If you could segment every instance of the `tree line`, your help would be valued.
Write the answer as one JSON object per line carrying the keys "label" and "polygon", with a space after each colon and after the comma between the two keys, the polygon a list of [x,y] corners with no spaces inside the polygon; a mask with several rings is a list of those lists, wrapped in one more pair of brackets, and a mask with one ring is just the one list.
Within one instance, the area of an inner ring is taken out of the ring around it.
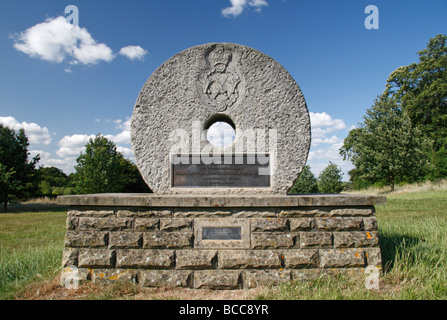
{"label": "tree line", "polygon": [[40,157],[38,155],[30,159],[28,149],[29,143],[23,128],[17,132],[0,124],[0,200],[3,204],[4,211],[7,211],[8,202],[27,199],[32,197],[111,192],[124,193],[146,193],[151,191],[142,178],[136,165],[122,155],[117,149],[115,144],[103,136],[99,134],[85,145],[85,150],[76,160],[75,172],[67,175],[57,167],[37,167]]}
{"label": "tree line", "polygon": [[375,100],[373,106],[368,109],[360,126],[350,131],[340,151],[344,160],[349,160],[354,164],[355,168],[349,172],[354,189],[366,188],[373,185],[388,186],[393,190],[396,184],[420,182],[427,180],[436,181],[447,177],[447,35],[439,34],[429,41],[426,48],[418,52],[419,61],[396,69],[387,79],[385,89]]}

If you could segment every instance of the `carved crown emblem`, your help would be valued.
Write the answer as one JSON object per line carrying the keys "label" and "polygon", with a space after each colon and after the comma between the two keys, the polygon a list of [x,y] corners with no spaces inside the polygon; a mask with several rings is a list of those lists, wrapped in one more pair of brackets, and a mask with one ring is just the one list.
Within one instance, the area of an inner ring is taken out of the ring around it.
{"label": "carved crown emblem", "polygon": [[221,64],[228,65],[229,61],[230,61],[232,56],[231,52],[225,51],[223,46],[222,45],[218,45],[209,55],[209,59],[211,64],[214,66]]}

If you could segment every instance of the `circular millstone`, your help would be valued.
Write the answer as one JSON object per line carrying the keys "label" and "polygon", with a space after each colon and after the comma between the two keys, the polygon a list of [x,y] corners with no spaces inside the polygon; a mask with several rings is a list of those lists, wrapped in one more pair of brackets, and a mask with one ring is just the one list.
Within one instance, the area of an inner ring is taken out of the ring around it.
{"label": "circular millstone", "polygon": [[[152,74],[142,88],[135,105],[131,122],[131,142],[136,163],[145,181],[154,192],[160,194],[286,194],[306,163],[310,145],[310,120],[305,100],[299,87],[289,73],[277,62],[268,56],[254,49],[242,45],[227,43],[210,43],[186,49],[166,61]],[[234,141],[221,148],[210,144],[207,138],[207,129],[216,122],[226,122],[234,128]],[[244,166],[234,166],[234,158],[229,157],[229,166],[206,166],[209,162],[217,163],[223,159],[218,152],[224,154],[255,155],[255,163]],[[189,155],[203,155],[197,166]],[[191,165],[175,166],[179,158]],[[267,159],[259,155],[268,155]]]}

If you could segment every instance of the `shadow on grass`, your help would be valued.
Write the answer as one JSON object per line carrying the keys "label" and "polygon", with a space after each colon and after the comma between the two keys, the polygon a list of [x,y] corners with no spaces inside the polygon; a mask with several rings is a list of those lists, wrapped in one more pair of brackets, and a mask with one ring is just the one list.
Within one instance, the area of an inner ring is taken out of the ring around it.
{"label": "shadow on grass", "polygon": [[403,235],[384,235],[379,233],[379,240],[381,249],[382,261],[382,265],[384,273],[389,273],[394,267],[395,262],[399,259],[398,255],[402,255],[404,253],[410,256],[410,258],[415,259],[416,257],[411,257],[416,251],[412,249],[420,244],[420,239],[414,237]]}
{"label": "shadow on grass", "polygon": [[59,205],[55,203],[27,203],[23,204],[19,203],[12,203],[8,205],[8,210],[5,212],[3,208],[3,205],[0,209],[0,214],[5,213],[12,213],[33,212],[55,212],[66,211],[68,210],[68,206],[64,205]]}

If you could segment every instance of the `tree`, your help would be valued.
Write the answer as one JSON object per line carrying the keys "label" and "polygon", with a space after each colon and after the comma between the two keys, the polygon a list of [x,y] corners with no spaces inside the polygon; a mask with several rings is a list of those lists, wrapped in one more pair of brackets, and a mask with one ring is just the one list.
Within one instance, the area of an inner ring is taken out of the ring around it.
{"label": "tree", "polygon": [[136,166],[126,159],[118,152],[114,143],[103,136],[98,134],[94,139],[90,139],[89,142],[85,147],[85,153],[81,153],[77,160],[76,172],[74,178],[75,189],[77,193],[91,193],[136,192],[151,192],[144,182]]}
{"label": "tree", "polygon": [[427,48],[419,52],[419,62],[398,68],[389,77],[387,81],[386,94],[393,97],[401,104],[403,109],[407,112],[413,126],[421,131],[425,136],[433,141],[432,149],[428,152],[433,166],[430,176],[434,179],[447,176],[447,163],[446,159],[447,139],[447,35],[439,34],[428,41]]}
{"label": "tree", "polygon": [[424,138],[418,128],[414,128],[407,113],[395,99],[384,94],[376,99],[374,105],[368,110],[360,127],[350,131],[340,151],[344,160],[350,160],[356,167],[350,174],[354,185],[369,185],[380,182],[390,186],[393,191],[396,183],[403,182],[415,182],[424,178],[428,168],[428,160],[426,152],[430,147],[430,141]]}
{"label": "tree", "polygon": [[289,191],[289,193],[295,193],[293,194],[302,193],[318,193],[318,189],[317,180],[314,175],[311,171],[310,165],[306,165],[303,169],[299,177],[298,177]]}
{"label": "tree", "polygon": [[40,195],[50,196],[53,195],[62,195],[65,189],[70,187],[70,180],[66,174],[60,169],[55,167],[41,167],[38,169],[39,181],[39,191]]}
{"label": "tree", "polygon": [[34,193],[37,187],[37,176],[35,166],[40,157],[38,155],[29,160],[28,159],[29,154],[28,149],[29,143],[24,130],[20,129],[17,134],[14,130],[0,125],[0,199],[4,206],[4,210],[7,211],[7,205],[10,200],[15,198],[20,199],[25,198]]}
{"label": "tree", "polygon": [[318,181],[318,188],[321,193],[339,193],[343,190],[342,175],[343,177],[342,170],[335,164],[329,162],[329,165],[320,173]]}

